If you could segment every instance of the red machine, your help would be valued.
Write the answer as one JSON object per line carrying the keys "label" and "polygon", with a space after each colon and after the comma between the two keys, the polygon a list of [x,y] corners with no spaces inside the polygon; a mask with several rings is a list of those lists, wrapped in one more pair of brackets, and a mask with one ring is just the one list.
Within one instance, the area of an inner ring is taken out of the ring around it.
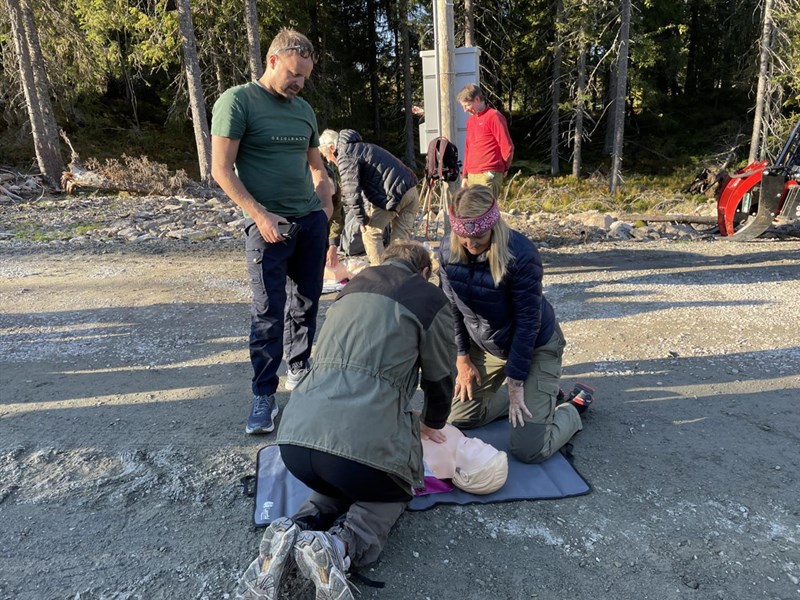
{"label": "red machine", "polygon": [[794,220],[800,218],[800,184],[800,123],[798,121],[773,166],[766,161],[754,162],[724,179],[721,184],[717,203],[718,223],[721,235],[730,240],[753,240],[767,230],[776,219]]}

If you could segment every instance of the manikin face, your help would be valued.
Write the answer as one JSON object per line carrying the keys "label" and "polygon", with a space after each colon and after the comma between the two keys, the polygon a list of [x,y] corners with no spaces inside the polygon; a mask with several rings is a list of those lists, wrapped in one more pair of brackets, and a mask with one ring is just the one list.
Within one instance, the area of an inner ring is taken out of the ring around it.
{"label": "manikin face", "polygon": [[289,100],[295,98],[303,88],[313,69],[313,59],[309,58],[303,58],[295,51],[285,51],[268,56],[268,69],[265,75],[267,87],[274,93]]}
{"label": "manikin face", "polygon": [[492,232],[491,230],[481,236],[473,237],[467,237],[457,236],[459,242],[464,249],[469,253],[475,256],[479,255],[488,250],[491,242]]}
{"label": "manikin face", "polygon": [[464,473],[472,473],[480,469],[498,453],[497,449],[477,438],[464,437],[459,440],[456,451],[455,460],[455,469]]}

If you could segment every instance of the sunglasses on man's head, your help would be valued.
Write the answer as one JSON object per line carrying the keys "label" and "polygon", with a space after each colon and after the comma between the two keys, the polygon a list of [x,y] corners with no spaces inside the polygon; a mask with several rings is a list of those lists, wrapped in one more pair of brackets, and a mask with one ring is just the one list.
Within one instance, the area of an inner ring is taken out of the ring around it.
{"label": "sunglasses on man's head", "polygon": [[275,54],[292,51],[296,52],[301,58],[306,59],[311,58],[315,64],[319,58],[314,51],[310,47],[306,46],[295,45],[281,48],[275,51]]}

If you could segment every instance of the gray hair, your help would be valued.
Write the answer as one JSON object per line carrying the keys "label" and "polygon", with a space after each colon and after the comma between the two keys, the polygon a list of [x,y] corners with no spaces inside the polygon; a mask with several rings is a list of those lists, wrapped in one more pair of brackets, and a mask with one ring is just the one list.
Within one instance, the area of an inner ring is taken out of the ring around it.
{"label": "gray hair", "polygon": [[333,145],[335,149],[338,145],[339,132],[329,129],[325,129],[322,133],[319,138],[320,146],[326,146]]}
{"label": "gray hair", "polygon": [[278,33],[273,39],[267,53],[267,57],[277,53],[277,51],[283,48],[296,47],[294,46],[305,48],[313,52],[314,48],[310,40],[304,35],[293,29],[284,27]]}

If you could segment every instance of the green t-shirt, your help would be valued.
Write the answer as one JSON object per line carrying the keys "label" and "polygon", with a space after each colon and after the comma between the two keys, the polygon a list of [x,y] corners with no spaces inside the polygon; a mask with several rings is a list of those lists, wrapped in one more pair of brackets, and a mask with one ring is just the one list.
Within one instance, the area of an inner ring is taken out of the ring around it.
{"label": "green t-shirt", "polygon": [[211,131],[212,135],[241,140],[235,163],[236,173],[252,196],[269,211],[285,217],[299,217],[321,209],[321,203],[314,190],[307,157],[308,147],[319,147],[317,122],[314,111],[306,101],[299,97],[289,100],[275,96],[267,91],[256,81],[231,88],[222,94],[214,105]]}

